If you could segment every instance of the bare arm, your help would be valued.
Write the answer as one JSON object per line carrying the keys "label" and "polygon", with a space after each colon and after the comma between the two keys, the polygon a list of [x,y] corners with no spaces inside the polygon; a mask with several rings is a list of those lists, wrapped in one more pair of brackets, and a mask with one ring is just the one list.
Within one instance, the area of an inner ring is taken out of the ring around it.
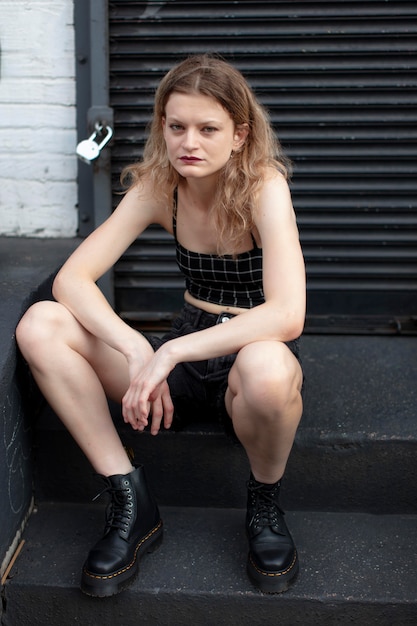
{"label": "bare arm", "polygon": [[[89,236],[70,257],[58,274],[53,284],[53,296],[68,309],[86,330],[110,346],[123,354],[126,358],[131,383],[137,379],[144,366],[153,359],[153,349],[145,338],[128,325],[114,312],[96,284],[97,279],[110,269],[128,247],[145,228],[152,223],[158,223],[166,227],[169,220],[169,214],[164,207],[158,206],[145,186],[141,190],[134,188],[127,193],[118,207],[108,220]],[[153,385],[152,393],[148,395],[146,403],[148,415],[151,408],[156,422],[160,423],[163,415],[165,427],[169,427],[172,421],[173,408],[166,379],[164,376],[158,383]],[[137,419],[132,419],[132,414],[123,404],[123,414],[125,421],[131,423],[133,428],[142,430],[146,424],[147,420],[138,423]]]}
{"label": "bare arm", "polygon": [[120,319],[110,306],[95,283],[106,271],[110,269],[132,242],[149,224],[160,222],[163,217],[164,210],[155,204],[147,190],[134,188],[128,192],[112,215],[84,241],[66,262],[54,281],[53,294],[56,299],[67,307],[81,324],[91,333],[109,345],[127,356],[137,352],[138,334]]}

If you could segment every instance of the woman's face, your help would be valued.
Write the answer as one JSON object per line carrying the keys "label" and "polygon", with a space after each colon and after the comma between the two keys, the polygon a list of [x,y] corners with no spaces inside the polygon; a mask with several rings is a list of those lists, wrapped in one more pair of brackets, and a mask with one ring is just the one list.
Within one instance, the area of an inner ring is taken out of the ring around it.
{"label": "woman's face", "polygon": [[200,94],[185,94],[174,92],[168,98],[165,110],[165,116],[162,121],[165,141],[170,162],[180,175],[186,178],[204,178],[216,174],[226,163],[230,157],[232,152],[243,144],[247,134],[246,124],[235,128],[234,122],[228,113],[216,99]]}

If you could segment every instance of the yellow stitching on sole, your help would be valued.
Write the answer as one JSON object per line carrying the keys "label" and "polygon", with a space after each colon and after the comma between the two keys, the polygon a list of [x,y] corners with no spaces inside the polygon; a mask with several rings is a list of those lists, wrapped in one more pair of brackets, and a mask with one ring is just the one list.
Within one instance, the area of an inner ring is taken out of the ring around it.
{"label": "yellow stitching on sole", "polygon": [[260,574],[264,576],[273,577],[278,577],[287,574],[294,566],[296,562],[297,558],[297,553],[295,550],[293,560],[290,565],[287,569],[281,572],[278,572],[272,573],[261,570],[254,562],[252,558],[252,555],[250,553],[249,556],[250,562],[256,571]]}
{"label": "yellow stitching on sole", "polygon": [[141,541],[137,546],[135,550],[134,557],[131,563],[123,569],[113,574],[109,575],[103,575],[103,576],[92,574],[85,569],[83,570],[84,574],[85,574],[91,578],[99,580],[108,580],[116,577],[124,573],[130,569],[134,564],[136,560],[137,553],[139,549],[143,544],[146,541],[159,530],[162,526],[162,521],[161,519],[157,526],[152,529]]}

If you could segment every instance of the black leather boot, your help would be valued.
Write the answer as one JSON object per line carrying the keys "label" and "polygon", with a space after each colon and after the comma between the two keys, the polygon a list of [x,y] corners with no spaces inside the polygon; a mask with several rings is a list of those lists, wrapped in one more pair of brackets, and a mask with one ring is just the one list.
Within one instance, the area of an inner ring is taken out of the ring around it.
{"label": "black leather boot", "polygon": [[279,593],[285,591],[294,580],[298,572],[298,558],[295,546],[284,520],[284,513],[279,505],[280,481],[272,485],[257,482],[252,475],[248,483],[248,497],[246,527],[250,547],[247,568],[248,575],[254,584],[262,591],[266,593]]}
{"label": "black leather boot", "polygon": [[138,571],[138,561],[144,553],[153,551],[162,541],[162,523],[157,505],[148,487],[143,466],[139,466],[128,475],[115,475],[104,479],[107,484],[106,492],[110,492],[111,500],[106,515],[107,519],[104,535],[91,550],[83,567],[81,583],[81,590],[90,596],[103,597],[113,595],[121,591],[131,583]]}

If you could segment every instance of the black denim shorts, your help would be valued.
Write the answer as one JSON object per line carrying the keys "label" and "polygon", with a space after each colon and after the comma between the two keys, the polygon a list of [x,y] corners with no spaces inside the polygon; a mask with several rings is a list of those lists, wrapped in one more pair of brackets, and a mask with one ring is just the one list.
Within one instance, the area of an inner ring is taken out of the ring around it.
{"label": "black denim shorts", "polygon": [[[190,423],[213,422],[220,422],[228,433],[232,433],[232,424],[225,405],[225,395],[228,385],[228,376],[237,354],[232,354],[211,359],[177,364],[168,377],[168,382],[174,407],[174,417],[172,429],[179,430]],[[170,330],[162,337],[144,335],[155,351],[164,343],[170,340],[208,328],[217,324],[226,322],[234,316],[224,311],[220,315],[208,313],[185,302],[183,309],[174,321]],[[299,351],[298,340],[286,343],[295,356],[299,359]]]}

